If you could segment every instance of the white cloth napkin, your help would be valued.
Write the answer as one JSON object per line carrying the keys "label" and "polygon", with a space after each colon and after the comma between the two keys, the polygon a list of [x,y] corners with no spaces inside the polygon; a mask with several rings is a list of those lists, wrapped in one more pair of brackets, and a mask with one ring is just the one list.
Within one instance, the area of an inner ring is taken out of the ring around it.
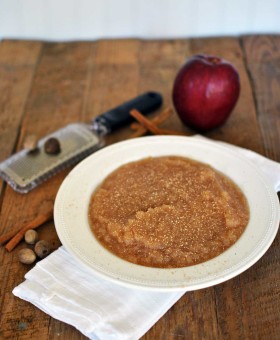
{"label": "white cloth napkin", "polygon": [[[13,294],[33,304],[54,318],[72,325],[90,339],[108,340],[112,339],[127,340],[138,339],[148,331],[185,292],[157,292],[153,290],[140,290],[136,288],[128,288],[106,280],[94,275],[74,259],[64,248],[61,247],[39,263],[25,275],[26,280],[13,290]],[[270,179],[276,191],[280,191],[280,164],[266,158],[254,152],[224,143],[226,147],[233,148],[255,163]],[[193,138],[204,138],[199,135]]]}

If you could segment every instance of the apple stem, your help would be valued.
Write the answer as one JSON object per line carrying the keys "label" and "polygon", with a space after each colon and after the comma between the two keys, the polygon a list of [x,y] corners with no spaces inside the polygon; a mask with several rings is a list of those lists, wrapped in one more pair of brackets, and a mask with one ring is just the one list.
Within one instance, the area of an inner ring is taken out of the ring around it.
{"label": "apple stem", "polygon": [[220,63],[220,59],[216,57],[211,57],[210,61],[214,64],[219,64]]}

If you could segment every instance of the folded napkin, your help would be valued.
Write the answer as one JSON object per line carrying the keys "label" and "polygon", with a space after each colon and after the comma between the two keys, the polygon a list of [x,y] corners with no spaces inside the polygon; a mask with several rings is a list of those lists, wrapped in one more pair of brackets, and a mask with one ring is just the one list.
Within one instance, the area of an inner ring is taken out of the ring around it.
{"label": "folded napkin", "polygon": [[[54,318],[72,325],[90,339],[108,340],[113,339],[140,339],[185,292],[158,292],[154,290],[144,290],[125,287],[96,276],[90,271],[75,260],[64,248],[60,247],[45,259],[37,263],[35,267],[25,275],[26,280],[13,290],[13,294],[33,304]],[[270,179],[276,191],[280,191],[280,164],[270,160],[254,152],[224,143],[224,146],[235,149],[257,165]],[[192,138],[204,138],[199,135]]]}

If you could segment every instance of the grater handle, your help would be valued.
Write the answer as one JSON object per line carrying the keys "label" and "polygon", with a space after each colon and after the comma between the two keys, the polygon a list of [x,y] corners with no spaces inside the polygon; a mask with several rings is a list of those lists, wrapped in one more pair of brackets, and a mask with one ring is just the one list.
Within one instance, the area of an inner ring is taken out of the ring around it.
{"label": "grater handle", "polygon": [[134,120],[130,114],[130,112],[133,108],[139,111],[145,115],[154,111],[162,105],[163,99],[160,93],[156,92],[147,92],[131,100],[96,117],[92,122],[93,125],[99,125],[103,126],[108,133]]}

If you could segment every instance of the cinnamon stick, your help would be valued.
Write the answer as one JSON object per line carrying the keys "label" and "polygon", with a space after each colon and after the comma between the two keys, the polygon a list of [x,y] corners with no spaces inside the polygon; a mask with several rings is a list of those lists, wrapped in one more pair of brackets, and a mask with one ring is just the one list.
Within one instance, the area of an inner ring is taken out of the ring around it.
{"label": "cinnamon stick", "polygon": [[[138,122],[135,122],[130,125],[130,126],[135,132],[129,137],[132,138],[141,137],[147,133],[148,129]],[[166,109],[162,111],[155,117],[150,120],[156,125],[158,125],[162,123],[167,119],[169,118],[172,112],[171,108],[166,108]]]}
{"label": "cinnamon stick", "polygon": [[130,113],[138,122],[144,126],[147,130],[156,135],[181,135],[186,136],[188,135],[182,132],[173,130],[165,129],[160,128],[156,125],[150,120],[148,119],[137,110],[133,109],[135,110],[131,110]]}
{"label": "cinnamon stick", "polygon": [[[134,127],[131,127],[136,131],[132,133],[129,137],[130,138],[135,138],[140,137],[146,134],[148,130],[142,125],[137,123],[133,123]],[[137,125],[137,126],[134,125],[138,124]]]}
{"label": "cinnamon stick", "polygon": [[[165,120],[169,118],[172,112],[172,110],[171,108],[167,108],[162,111],[156,116],[150,119],[153,123],[153,124],[157,125],[162,124]],[[133,130],[137,130],[140,128],[147,130],[141,123],[137,122],[133,122],[130,126]]]}
{"label": "cinnamon stick", "polygon": [[0,236],[0,244],[3,245],[19,232],[21,229],[22,228],[19,228],[15,229]]}
{"label": "cinnamon stick", "polygon": [[18,229],[8,233],[1,236],[1,243],[3,243],[7,241],[9,236],[11,238],[9,242],[7,243],[5,247],[9,252],[13,250],[19,243],[24,237],[26,231],[30,229],[35,229],[53,218],[53,209],[51,208],[52,209],[45,211],[47,212],[42,213],[36,217],[31,221],[25,224],[20,230]]}

